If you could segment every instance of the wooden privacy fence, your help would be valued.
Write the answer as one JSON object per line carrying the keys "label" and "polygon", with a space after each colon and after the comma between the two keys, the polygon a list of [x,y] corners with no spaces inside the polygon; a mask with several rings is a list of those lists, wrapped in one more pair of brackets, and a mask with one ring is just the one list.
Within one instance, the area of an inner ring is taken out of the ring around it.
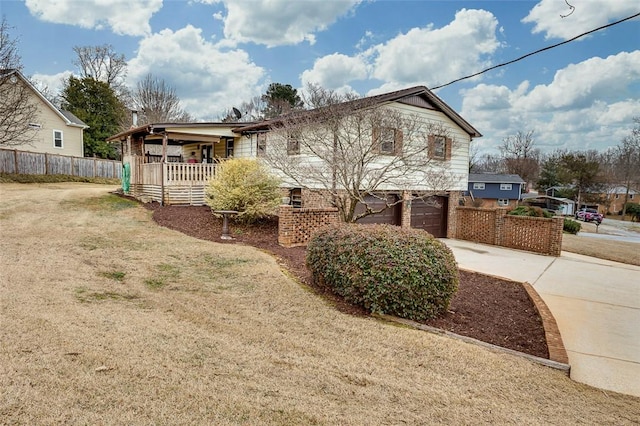
{"label": "wooden privacy fence", "polygon": [[55,175],[59,174],[91,178],[121,178],[122,174],[122,164],[120,161],[86,157],[77,157],[45,153],[39,153],[15,150],[0,149],[0,173],[47,175]]}

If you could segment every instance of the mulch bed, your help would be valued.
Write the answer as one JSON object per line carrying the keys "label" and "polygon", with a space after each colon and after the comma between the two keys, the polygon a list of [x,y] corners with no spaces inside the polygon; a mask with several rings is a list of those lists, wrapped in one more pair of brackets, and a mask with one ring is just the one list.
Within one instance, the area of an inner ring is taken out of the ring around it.
{"label": "mulch bed", "polygon": [[[459,290],[452,299],[448,313],[439,318],[424,323],[428,325],[496,345],[544,358],[549,357],[543,325],[537,310],[521,284],[481,274],[461,270]],[[257,225],[249,226],[234,224],[230,226],[234,240],[230,241],[221,240],[222,220],[213,216],[209,207],[162,206],[157,203],[149,203],[144,206],[153,211],[153,218],[160,225],[200,239],[229,244],[244,244],[256,247],[275,255],[286,269],[301,282],[313,289],[316,293],[330,300],[337,309],[353,315],[369,315],[365,310],[351,305],[345,302],[326,288],[315,286],[305,265],[306,247],[284,248],[277,244],[277,219],[263,222]]]}

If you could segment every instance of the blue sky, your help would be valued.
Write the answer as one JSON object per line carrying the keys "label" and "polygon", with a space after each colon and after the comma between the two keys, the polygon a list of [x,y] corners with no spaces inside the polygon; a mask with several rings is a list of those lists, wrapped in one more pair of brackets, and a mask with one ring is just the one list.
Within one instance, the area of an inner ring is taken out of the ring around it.
{"label": "blue sky", "polygon": [[[25,73],[55,93],[64,78],[75,72],[73,46],[110,44],[128,60],[127,84],[132,87],[149,72],[175,87],[185,109],[200,120],[217,121],[223,112],[263,92],[271,81],[302,88],[310,81],[331,89],[370,95],[418,85],[434,87],[640,12],[638,0],[571,0],[573,14],[564,0],[518,1],[389,1],[185,0],[1,0],[0,9],[18,40]],[[438,95],[485,136],[476,140],[481,152],[495,152],[505,136],[533,129],[537,147],[546,152],[557,148],[602,150],[617,144],[632,128],[632,118],[640,116],[640,20],[636,18],[557,48],[436,91]]]}

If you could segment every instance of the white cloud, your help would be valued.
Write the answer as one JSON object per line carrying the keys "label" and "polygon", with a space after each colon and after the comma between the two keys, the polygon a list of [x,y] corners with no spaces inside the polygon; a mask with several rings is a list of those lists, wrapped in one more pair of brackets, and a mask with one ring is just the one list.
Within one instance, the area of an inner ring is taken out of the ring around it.
{"label": "white cloud", "polygon": [[521,22],[534,24],[533,33],[545,33],[545,38],[551,38],[570,39],[582,33],[606,24],[611,21],[629,16],[638,12],[638,5],[636,1],[616,0],[593,0],[578,2],[570,2],[575,8],[572,12],[565,2],[554,0],[541,0]]}
{"label": "white cloud", "polygon": [[37,88],[44,93],[53,95],[54,96],[61,93],[63,87],[65,82],[73,75],[72,71],[67,70],[53,75],[49,75],[37,73],[32,75],[31,78]]}
{"label": "white cloud", "polygon": [[208,42],[202,37],[201,30],[190,25],[175,32],[166,29],[141,41],[136,57],[129,61],[128,72],[130,85],[134,87],[136,82],[150,72],[156,77],[164,79],[166,83],[175,89],[185,109],[193,115],[202,120],[217,120],[222,113],[260,93],[263,88],[264,69],[252,63],[246,51],[240,50],[220,50],[218,46]]}
{"label": "white cloud", "polygon": [[[373,46],[366,51],[353,57],[336,53],[317,59],[312,69],[304,71],[301,76],[303,84],[314,82],[328,88],[348,87],[349,82],[373,78],[385,81],[380,86],[369,91],[366,95],[373,95],[405,88],[410,85],[423,85],[432,86],[450,81],[453,77],[460,77],[472,70],[481,69],[489,64],[488,58],[500,45],[496,37],[497,19],[489,12],[481,10],[463,10],[457,12],[454,20],[443,28],[435,29],[430,25],[424,28],[415,28],[384,43]],[[371,38],[372,34],[367,32],[366,37]]]}
{"label": "white cloud", "polygon": [[442,28],[435,28],[431,25],[424,28],[414,28],[405,34],[400,35],[389,41],[371,48],[368,53],[375,57],[373,77],[391,83],[398,83],[403,86],[417,84],[432,86],[445,83],[455,78],[464,76],[471,71],[480,70],[490,64],[488,57],[497,50],[500,45],[496,37],[497,19],[489,12],[482,10],[468,10],[464,9],[457,12],[453,21]]}
{"label": "white cloud", "polygon": [[594,57],[577,64],[572,64],[563,69],[557,71],[551,84],[536,86],[523,101],[523,108],[536,110],[543,109],[555,109],[583,107],[591,104],[594,98],[607,100],[624,96],[629,85],[640,80],[640,50],[629,53],[624,52],[604,58]]}
{"label": "white cloud", "polygon": [[316,60],[312,69],[304,71],[301,76],[303,87],[310,83],[318,84],[326,89],[335,90],[345,86],[350,82],[356,80],[362,80],[368,77],[367,66],[361,57],[351,57],[341,54],[336,53],[322,57]]}
{"label": "white cloud", "polygon": [[502,138],[519,130],[535,130],[537,146],[546,152],[560,147],[575,150],[593,149],[602,150],[619,143],[622,137],[627,134],[633,117],[640,116],[640,100],[637,95],[637,83],[640,79],[640,50],[628,53],[624,52],[604,58],[594,57],[580,63],[570,65],[556,72],[554,79],[548,85],[539,85],[530,89],[527,81],[522,82],[515,90],[502,86],[481,84],[472,89],[461,91],[463,98],[461,114],[482,133],[492,135],[492,139],[480,139],[480,145],[487,150],[496,150]]}
{"label": "white cloud", "polygon": [[[315,43],[315,32],[322,31],[326,29],[340,17],[351,11],[362,0],[322,1],[260,0],[253,1],[241,0],[223,0],[227,10],[226,16],[221,17],[224,23],[224,33],[228,43],[251,42],[272,47],[282,45],[294,45],[307,40],[311,45]],[[221,0],[199,0],[204,3],[217,3]]]}
{"label": "white cloud", "polygon": [[26,5],[31,14],[44,21],[78,26],[83,28],[102,29],[106,25],[115,33],[121,35],[142,36],[151,33],[149,22],[152,15],[162,7],[162,0],[139,0],[134,3],[128,0],[26,0]]}

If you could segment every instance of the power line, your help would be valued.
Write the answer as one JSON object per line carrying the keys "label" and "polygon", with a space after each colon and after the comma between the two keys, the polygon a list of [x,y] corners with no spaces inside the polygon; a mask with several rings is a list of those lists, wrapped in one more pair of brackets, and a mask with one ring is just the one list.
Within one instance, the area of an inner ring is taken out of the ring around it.
{"label": "power line", "polygon": [[482,74],[497,68],[505,66],[542,52],[563,45],[600,30],[613,26],[640,16],[640,12],[636,14],[586,32],[567,40],[529,53],[510,61],[496,65],[479,72],[463,77],[459,78],[448,83],[430,88],[430,90],[433,90],[448,86],[454,83],[474,77]]}

